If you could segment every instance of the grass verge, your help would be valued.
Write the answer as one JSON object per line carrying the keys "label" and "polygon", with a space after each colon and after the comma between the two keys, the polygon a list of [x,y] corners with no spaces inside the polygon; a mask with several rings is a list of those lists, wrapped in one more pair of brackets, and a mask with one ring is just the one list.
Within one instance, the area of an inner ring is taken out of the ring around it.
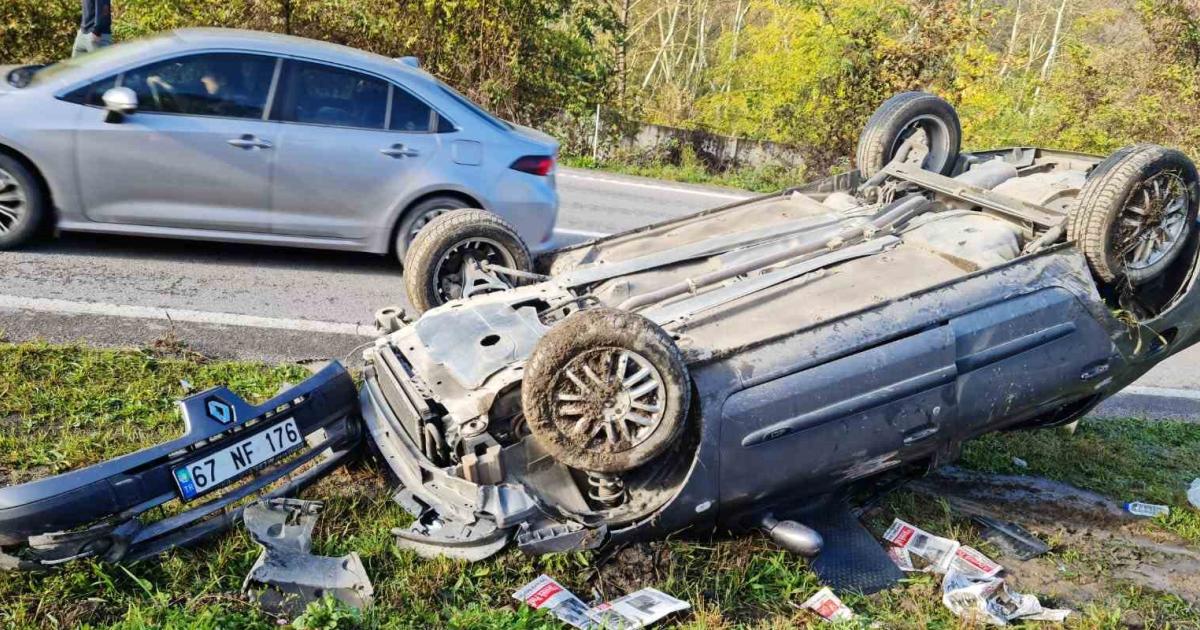
{"label": "grass verge", "polygon": [[681,165],[657,161],[596,160],[589,157],[564,156],[560,158],[562,165],[578,168],[591,169],[670,181],[728,187],[747,190],[760,193],[771,193],[805,183],[808,177],[803,169],[791,169],[780,166],[752,168],[746,167],[713,172],[695,160],[685,160]]}
{"label": "grass verge", "polygon": [[[512,550],[479,564],[423,559],[395,547],[389,530],[409,519],[392,501],[381,470],[364,460],[331,475],[304,493],[327,503],[317,528],[314,552],[331,555],[359,552],[376,587],[377,607],[359,617],[336,608],[315,606],[296,625],[303,627],[457,628],[559,628],[554,619],[515,605],[511,592],[543,571],[561,580],[584,599],[614,597],[643,586],[654,586],[693,603],[692,613],[672,620],[682,628],[825,627],[798,605],[820,585],[803,560],[782,552],[760,536],[718,536],[710,540],[674,540],[627,548],[600,568],[593,553],[577,553],[528,558]],[[180,431],[173,402],[184,393],[181,380],[198,389],[224,383],[247,398],[261,399],[305,375],[302,367],[184,360],[146,352],[123,352],[28,344],[0,344],[0,473],[10,482],[101,460],[165,438]],[[297,620],[272,618],[239,597],[240,584],[259,552],[244,531],[236,530],[194,548],[169,552],[156,561],[121,567],[85,562],[42,574],[0,574],[0,627],[206,628],[268,628]],[[1075,435],[1054,431],[992,435],[968,445],[963,462],[968,467],[999,472],[1028,472],[1066,481],[1115,497],[1171,503],[1175,517],[1143,524],[1148,533],[1184,538],[1194,550],[1197,512],[1184,507],[1181,490],[1200,454],[1200,426],[1122,420],[1085,423]],[[1066,623],[1070,628],[1185,627],[1200,625],[1200,612],[1180,598],[1115,577],[1079,602],[1043,598],[1048,605],[1069,605],[1079,611]],[[888,628],[970,628],[941,606],[939,584],[929,575],[915,575],[891,591],[867,597],[848,596],[845,601],[867,620]],[[878,533],[895,515],[994,554],[970,523],[940,503],[898,491],[868,522]],[[1048,556],[1034,561],[1069,580],[1105,570],[1103,553],[1060,545]],[[1029,470],[1015,470],[1013,456],[1028,461]]]}

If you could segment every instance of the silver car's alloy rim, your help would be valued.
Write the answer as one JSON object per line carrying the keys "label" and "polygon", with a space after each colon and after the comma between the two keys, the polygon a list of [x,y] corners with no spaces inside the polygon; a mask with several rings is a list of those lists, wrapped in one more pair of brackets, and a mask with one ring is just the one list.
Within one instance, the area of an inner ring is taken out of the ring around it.
{"label": "silver car's alloy rim", "polygon": [[18,180],[7,171],[0,169],[0,235],[6,234],[14,230],[24,217],[27,212],[28,203],[26,194]]}
{"label": "silver car's alloy rim", "polygon": [[577,448],[608,453],[618,453],[635,447],[647,440],[661,426],[665,413],[665,384],[659,371],[642,355],[624,348],[605,347],[589,350],[575,357],[563,368],[553,390],[554,417],[559,429]]}
{"label": "silver car's alloy rim", "polygon": [[446,213],[450,212],[453,208],[441,208],[428,211],[417,217],[412,227],[408,236],[409,242],[411,242],[421,230],[425,227],[435,218]]}
{"label": "silver car's alloy rim", "polygon": [[1131,196],[1122,210],[1113,234],[1113,243],[1118,256],[1128,270],[1140,270],[1153,266],[1170,254],[1173,250],[1181,245],[1186,230],[1191,200],[1188,188],[1180,174],[1172,171],[1163,171],[1146,180]]}
{"label": "silver car's alloy rim", "polygon": [[450,247],[439,259],[435,267],[433,276],[437,293],[442,303],[457,299],[485,293],[509,289],[511,286],[496,274],[485,269],[480,264],[485,262],[510,268],[514,266],[514,260],[508,250],[495,240],[480,237],[463,240]]}

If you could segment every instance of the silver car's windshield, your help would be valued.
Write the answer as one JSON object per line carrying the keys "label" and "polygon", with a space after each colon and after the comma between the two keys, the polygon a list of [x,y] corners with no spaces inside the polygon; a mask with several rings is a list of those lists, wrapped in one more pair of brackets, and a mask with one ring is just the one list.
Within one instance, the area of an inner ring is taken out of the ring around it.
{"label": "silver car's windshield", "polygon": [[32,76],[29,85],[38,85],[52,80],[65,73],[76,70],[103,65],[107,60],[121,56],[127,56],[148,45],[158,37],[151,37],[114,45],[98,49],[94,52],[63,60],[40,69]]}
{"label": "silver car's windshield", "polygon": [[445,93],[460,104],[469,109],[492,125],[506,131],[511,130],[514,128],[511,124],[494,116],[455,90],[447,84],[439,80],[438,85]]}

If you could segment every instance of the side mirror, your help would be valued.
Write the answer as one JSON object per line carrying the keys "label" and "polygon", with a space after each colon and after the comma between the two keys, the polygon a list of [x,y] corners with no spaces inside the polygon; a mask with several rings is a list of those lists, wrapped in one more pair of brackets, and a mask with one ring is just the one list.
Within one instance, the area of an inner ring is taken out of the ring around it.
{"label": "side mirror", "polygon": [[116,87],[108,90],[102,95],[102,99],[108,112],[108,122],[119,122],[126,116],[135,113],[138,108],[138,98],[134,90],[124,87]]}

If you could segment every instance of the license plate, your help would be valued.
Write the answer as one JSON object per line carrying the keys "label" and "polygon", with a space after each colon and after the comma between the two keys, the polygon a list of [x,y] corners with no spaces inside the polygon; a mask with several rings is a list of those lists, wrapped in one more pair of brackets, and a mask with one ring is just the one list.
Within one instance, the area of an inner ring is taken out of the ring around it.
{"label": "license plate", "polygon": [[184,501],[193,499],[286,453],[303,443],[303,438],[294,419],[290,418],[267,429],[199,459],[190,462],[172,471]]}

